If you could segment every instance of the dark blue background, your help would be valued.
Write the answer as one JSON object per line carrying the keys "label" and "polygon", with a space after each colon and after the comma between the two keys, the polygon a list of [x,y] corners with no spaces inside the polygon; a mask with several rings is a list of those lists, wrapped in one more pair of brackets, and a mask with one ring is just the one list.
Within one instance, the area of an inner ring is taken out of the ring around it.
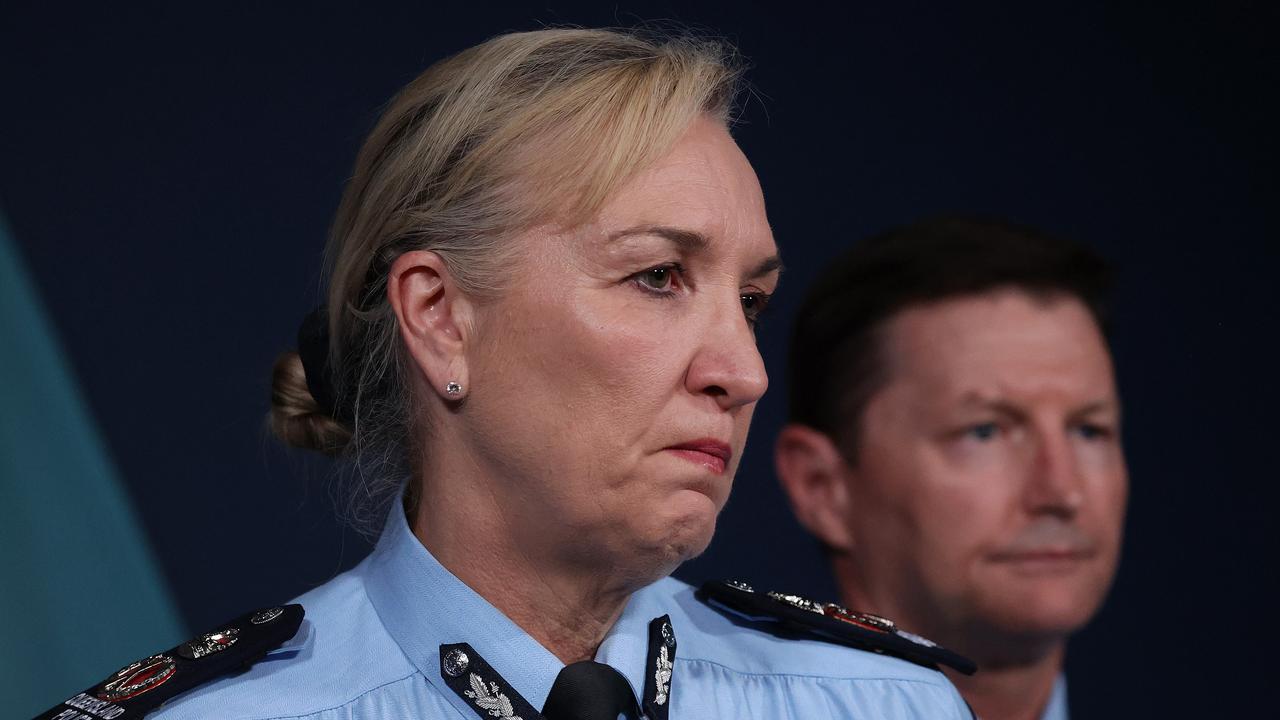
{"label": "dark blue background", "polygon": [[783,418],[785,343],[801,292],[827,259],[859,237],[930,213],[953,210],[999,214],[1096,244],[1121,267],[1116,348],[1133,484],[1124,563],[1109,604],[1072,646],[1068,662],[1076,717],[1274,713],[1258,703],[1273,681],[1276,596],[1275,449],[1277,290],[1277,13],[1275,3],[1131,4],[1123,8],[1060,3],[978,9],[940,2],[828,8],[619,4],[598,9],[553,2],[524,8],[416,3],[276,6],[17,3],[0,10],[0,73],[5,87],[0,198],[191,628],[207,626],[250,607],[290,598],[359,560],[369,545],[333,519],[334,482],[323,464],[281,450],[265,431],[269,369],[276,354],[291,347],[298,320],[317,302],[323,236],[359,144],[389,95],[434,60],[500,32],[557,23],[605,25],[669,18],[724,33],[752,60],[755,91],[736,134],[760,174],[789,272],[759,339],[773,379],[716,540],[707,554],[679,571],[684,579],[734,575],[763,586],[833,597],[817,548],[791,519],[773,477],[770,446]]}

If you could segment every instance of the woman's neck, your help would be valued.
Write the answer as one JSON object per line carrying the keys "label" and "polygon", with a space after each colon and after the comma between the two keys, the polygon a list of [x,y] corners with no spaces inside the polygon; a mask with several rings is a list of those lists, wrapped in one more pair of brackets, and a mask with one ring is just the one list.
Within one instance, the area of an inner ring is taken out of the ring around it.
{"label": "woman's neck", "polygon": [[469,482],[457,482],[460,477],[441,474],[424,484],[416,512],[409,520],[414,534],[441,564],[566,664],[594,657],[599,646],[620,615],[631,593],[645,584],[620,578],[616,568],[592,568],[580,566],[549,554],[535,542],[521,543],[505,519],[499,501],[475,477]]}

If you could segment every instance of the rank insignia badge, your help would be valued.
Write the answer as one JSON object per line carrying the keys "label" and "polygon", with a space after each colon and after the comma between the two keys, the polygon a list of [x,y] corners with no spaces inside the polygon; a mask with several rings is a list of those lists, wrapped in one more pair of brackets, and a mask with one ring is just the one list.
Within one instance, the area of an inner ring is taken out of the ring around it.
{"label": "rank insignia badge", "polygon": [[139,720],[172,697],[222,676],[244,669],[295,636],[305,615],[302,606],[295,604],[261,610],[246,614],[169,650],[126,665],[96,685],[65,700],[39,716],[35,720]]}
{"label": "rank insignia badge", "polygon": [[901,658],[932,669],[944,665],[966,674],[972,674],[977,668],[972,661],[929,640],[900,628],[891,620],[869,613],[854,611],[834,603],[821,603],[798,595],[775,592],[756,592],[751,586],[739,581],[716,581],[706,583],[698,590],[697,597],[705,603],[740,621],[752,623],[766,630],[777,628],[834,643]]}

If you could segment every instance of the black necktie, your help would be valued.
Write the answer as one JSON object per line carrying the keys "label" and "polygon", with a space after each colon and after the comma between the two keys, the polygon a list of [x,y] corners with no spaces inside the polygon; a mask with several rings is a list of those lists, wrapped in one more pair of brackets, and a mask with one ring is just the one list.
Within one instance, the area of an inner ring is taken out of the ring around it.
{"label": "black necktie", "polygon": [[547,720],[617,720],[622,717],[631,720],[639,720],[641,716],[637,702],[628,681],[615,669],[609,665],[587,660],[568,665],[560,671],[548,695],[542,714]]}

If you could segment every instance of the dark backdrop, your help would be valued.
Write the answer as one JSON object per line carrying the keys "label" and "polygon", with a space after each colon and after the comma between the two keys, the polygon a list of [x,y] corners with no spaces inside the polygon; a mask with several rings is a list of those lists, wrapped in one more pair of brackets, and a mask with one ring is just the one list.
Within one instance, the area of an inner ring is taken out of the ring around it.
{"label": "dark backdrop", "polygon": [[165,3],[17,3],[0,11],[0,69],[5,85],[0,201],[53,316],[190,627],[208,626],[247,607],[285,600],[358,561],[369,545],[334,521],[325,466],[282,450],[264,432],[270,364],[292,341],[298,321],[318,300],[320,248],[344,179],[380,104],[430,62],[501,31],[558,23],[605,25],[668,18],[716,30],[735,41],[756,67],[749,75],[757,91],[736,134],[760,174],[789,273],[759,339],[773,379],[714,546],[678,573],[688,580],[734,575],[765,586],[833,597],[816,549],[790,517],[774,480],[769,449],[785,412],[784,347],[801,292],[826,260],[860,236],[931,213],[955,210],[1003,215],[1093,243],[1121,267],[1116,348],[1133,485],[1123,566],[1107,607],[1073,644],[1068,663],[1077,717],[1257,713],[1264,688],[1273,688],[1276,591],[1274,487],[1276,281],[1276,12],[1274,3],[1206,3],[1201,6],[1041,4],[1037,10],[959,8],[953,3],[889,3],[840,9],[700,7],[625,2],[599,10],[550,1],[531,8],[418,4],[173,7]]}

